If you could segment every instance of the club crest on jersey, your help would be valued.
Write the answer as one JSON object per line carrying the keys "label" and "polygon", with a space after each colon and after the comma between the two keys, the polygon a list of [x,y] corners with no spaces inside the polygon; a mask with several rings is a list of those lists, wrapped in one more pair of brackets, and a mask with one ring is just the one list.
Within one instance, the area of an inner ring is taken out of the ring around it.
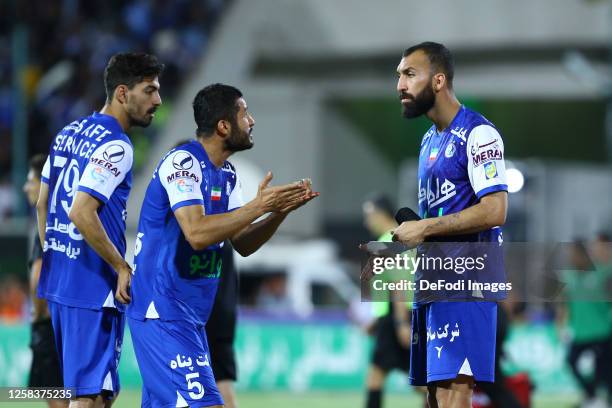
{"label": "club crest on jersey", "polygon": [[117,163],[123,159],[125,155],[125,150],[121,145],[117,144],[112,144],[107,147],[103,153],[103,158],[110,163]]}
{"label": "club crest on jersey", "polygon": [[497,138],[489,143],[479,146],[477,143],[471,147],[471,152],[472,160],[474,167],[478,167],[484,163],[496,160],[503,160],[503,154]]}
{"label": "club crest on jersey", "polygon": [[456,150],[456,148],[455,143],[452,143],[452,142],[448,144],[445,150],[445,156],[446,158],[450,158],[455,154]]}
{"label": "club crest on jersey", "polygon": [[491,179],[497,177],[498,173],[496,167],[495,162],[489,162],[484,165],[485,174],[486,180]]}
{"label": "club crest on jersey", "polygon": [[172,161],[173,167],[177,170],[190,170],[193,166],[193,160],[192,156],[188,153],[184,151],[179,151],[173,156]]}

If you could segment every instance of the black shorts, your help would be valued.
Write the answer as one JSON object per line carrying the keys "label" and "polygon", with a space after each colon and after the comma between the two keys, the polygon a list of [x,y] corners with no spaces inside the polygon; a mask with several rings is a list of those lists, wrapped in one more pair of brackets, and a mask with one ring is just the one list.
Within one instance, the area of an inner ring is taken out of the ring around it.
{"label": "black shorts", "polygon": [[60,363],[55,343],[54,334],[52,324],[50,318],[32,323],[32,334],[30,346],[33,355],[28,385],[30,387],[63,387],[63,382]]}
{"label": "black shorts", "polygon": [[402,346],[397,339],[395,323],[391,314],[378,319],[375,330],[375,343],[371,363],[374,365],[387,372],[391,371],[395,369],[408,373],[410,366],[410,349]]}
{"label": "black shorts", "polygon": [[214,376],[216,381],[230,380],[233,381],[237,381],[237,373],[235,356],[235,352],[232,339],[225,340],[223,339],[209,338],[208,342],[211,358],[211,364]]}

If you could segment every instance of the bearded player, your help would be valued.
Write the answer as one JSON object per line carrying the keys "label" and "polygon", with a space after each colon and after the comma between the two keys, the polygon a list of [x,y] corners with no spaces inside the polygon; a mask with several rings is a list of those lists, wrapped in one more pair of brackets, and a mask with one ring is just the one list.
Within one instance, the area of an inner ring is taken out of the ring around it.
{"label": "bearded player", "polygon": [[[507,187],[503,157],[504,147],[501,136],[492,123],[478,113],[467,108],[458,101],[453,90],[454,67],[451,52],[441,44],[425,42],[406,49],[397,68],[398,78],[397,87],[405,119],[425,115],[433,124],[421,142],[418,175],[419,194],[418,198],[421,220],[402,223],[394,232],[394,239],[414,247],[426,241],[498,243],[502,242],[500,226],[505,223],[507,207]],[[483,298],[483,294],[467,291],[459,294],[437,293],[439,301],[433,301],[416,291],[412,322],[413,326],[410,380],[412,385],[428,385],[428,401],[431,407],[471,407],[472,389],[475,381],[494,382],[496,317],[496,303]],[[487,271],[489,280],[503,280],[503,266],[494,263]],[[427,271],[417,270],[417,289],[420,281],[428,278]]]}
{"label": "bearded player", "polygon": [[38,292],[39,296],[47,299],[63,374],[64,387],[71,389],[71,407],[109,406],[119,391],[118,367],[124,328],[123,304],[128,303],[131,268],[124,258],[126,246],[125,237],[126,204],[131,187],[132,177],[133,147],[125,132],[133,126],[147,127],[151,122],[156,109],[161,103],[158,78],[164,68],[154,55],[127,53],[114,55],[105,69],[104,76],[107,100],[101,111],[72,122],[59,132],[52,144],[49,157],[43,169],[41,189],[37,206],[39,234],[44,253]]}
{"label": "bearded player", "polygon": [[[240,91],[232,86],[213,84],[198,91],[193,103],[197,139],[169,151],[161,160],[148,187],[141,210],[135,254],[135,266],[132,292],[133,300],[127,311],[135,351],[143,381],[142,407],[196,407],[223,406],[223,401],[215,384],[204,326],[212,309],[222,267],[221,250],[225,239],[230,239],[237,252],[244,256],[252,254],[270,238],[289,213],[316,197],[318,193],[311,192],[308,183],[302,181],[280,186],[269,186],[273,174],[269,172],[261,183],[256,197],[248,203],[243,202],[239,177],[233,165],[227,160],[233,153],[251,148],[253,144],[251,133],[255,122]],[[267,214],[266,218],[254,223],[256,219]]]}

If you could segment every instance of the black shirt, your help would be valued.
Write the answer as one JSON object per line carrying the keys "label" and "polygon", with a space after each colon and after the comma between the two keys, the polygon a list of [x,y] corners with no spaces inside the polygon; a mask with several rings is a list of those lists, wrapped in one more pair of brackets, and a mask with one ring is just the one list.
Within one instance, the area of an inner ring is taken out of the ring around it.
{"label": "black shirt", "polygon": [[206,331],[209,342],[219,340],[233,342],[235,334],[237,310],[238,292],[238,275],[236,271],[233,254],[233,249],[229,240],[226,240],[222,250],[222,267],[220,279],[214,304],[208,321],[206,324]]}
{"label": "black shirt", "polygon": [[38,230],[36,230],[34,235],[33,238],[32,246],[29,259],[28,260],[28,270],[31,270],[32,266],[32,265],[37,259],[41,259],[43,255],[43,251],[41,246],[39,237],[38,232]]}

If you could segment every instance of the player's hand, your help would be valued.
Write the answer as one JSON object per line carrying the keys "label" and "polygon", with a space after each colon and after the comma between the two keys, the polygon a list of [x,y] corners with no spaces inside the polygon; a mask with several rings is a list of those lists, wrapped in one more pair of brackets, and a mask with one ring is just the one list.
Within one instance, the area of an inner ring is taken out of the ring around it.
{"label": "player's hand", "polygon": [[408,349],[411,345],[411,328],[409,322],[402,322],[396,325],[396,333],[397,339],[400,345],[404,348]]}
{"label": "player's hand", "polygon": [[305,204],[313,200],[322,194],[315,191],[305,191],[307,192],[303,195],[288,203],[286,207],[280,210],[279,213],[284,214],[288,214],[292,211],[296,210]]}
{"label": "player's hand", "polygon": [[130,266],[126,264],[125,266],[117,270],[118,275],[117,286],[115,297],[116,300],[123,304],[128,304],[131,302],[130,291],[132,275],[132,270]]}
{"label": "player's hand", "polygon": [[408,221],[404,222],[400,225],[392,232],[393,236],[393,241],[399,241],[406,245],[410,248],[414,248],[424,242],[426,237],[425,232],[428,225],[426,220],[422,220],[418,221]]}
{"label": "player's hand", "polygon": [[301,181],[279,186],[268,186],[273,176],[271,172],[268,172],[259,186],[256,200],[263,213],[274,212],[280,212],[298,203],[304,205],[299,200],[307,196],[308,190],[307,184]]}

